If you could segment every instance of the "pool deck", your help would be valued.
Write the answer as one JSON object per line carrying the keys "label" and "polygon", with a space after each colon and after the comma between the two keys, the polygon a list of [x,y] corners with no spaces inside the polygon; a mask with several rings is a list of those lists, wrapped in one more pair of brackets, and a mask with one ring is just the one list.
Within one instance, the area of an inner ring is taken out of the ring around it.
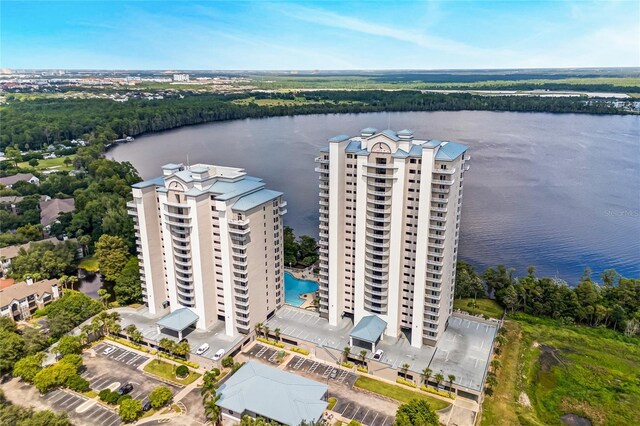
{"label": "pool deck", "polygon": [[[315,274],[313,274],[313,269],[317,266],[313,265],[305,269],[287,268],[285,266],[285,272],[289,273],[295,278],[299,280],[313,281],[317,282],[319,277]],[[302,304],[298,306],[294,305],[290,305],[302,309],[306,309],[310,308],[314,306],[313,302],[317,292],[311,292],[309,293],[304,293],[300,294],[300,299],[303,300]]]}

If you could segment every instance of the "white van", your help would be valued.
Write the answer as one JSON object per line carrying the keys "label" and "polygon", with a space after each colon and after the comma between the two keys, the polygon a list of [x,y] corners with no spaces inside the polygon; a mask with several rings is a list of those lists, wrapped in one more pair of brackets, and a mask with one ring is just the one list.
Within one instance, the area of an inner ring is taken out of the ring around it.
{"label": "white van", "polygon": [[214,354],[213,359],[215,361],[216,361],[222,358],[222,357],[225,353],[225,351],[224,349],[220,349]]}
{"label": "white van", "polygon": [[205,343],[204,343],[196,350],[196,354],[198,355],[202,355],[203,354],[210,349],[210,348],[209,344]]}

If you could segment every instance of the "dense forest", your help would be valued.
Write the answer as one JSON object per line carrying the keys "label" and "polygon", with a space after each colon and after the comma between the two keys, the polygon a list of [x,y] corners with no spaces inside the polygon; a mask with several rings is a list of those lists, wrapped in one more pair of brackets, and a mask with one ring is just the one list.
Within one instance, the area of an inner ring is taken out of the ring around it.
{"label": "dense forest", "polygon": [[521,311],[532,315],[555,318],[567,323],[578,323],[590,326],[603,326],[623,332],[628,335],[640,334],[640,279],[623,278],[613,269],[606,270],[600,277],[602,284],[592,280],[591,270],[587,269],[575,287],[569,287],[566,282],[555,278],[535,276],[535,267],[529,266],[526,276],[515,278],[514,270],[503,265],[488,269],[480,276],[469,263],[458,261],[455,293],[457,297],[466,297],[481,298],[489,295],[494,297],[497,302],[509,312]]}
{"label": "dense forest", "polygon": [[107,143],[117,138],[170,129],[187,125],[226,120],[302,114],[351,113],[389,111],[448,111],[471,110],[569,113],[617,114],[625,113],[607,102],[586,102],[581,98],[512,97],[508,96],[480,96],[462,93],[451,94],[423,93],[416,91],[392,91],[373,90],[369,91],[316,91],[293,94],[255,93],[250,96],[254,99],[280,99],[294,96],[303,102],[280,105],[259,105],[255,102],[232,102],[247,98],[247,95],[189,94],[157,100],[132,99],[127,102],[119,103],[104,99],[77,99],[37,98],[29,100],[21,100],[13,95],[8,95],[6,104],[0,107],[0,150],[12,146],[24,150],[42,149],[46,145],[73,139],[83,138]]}

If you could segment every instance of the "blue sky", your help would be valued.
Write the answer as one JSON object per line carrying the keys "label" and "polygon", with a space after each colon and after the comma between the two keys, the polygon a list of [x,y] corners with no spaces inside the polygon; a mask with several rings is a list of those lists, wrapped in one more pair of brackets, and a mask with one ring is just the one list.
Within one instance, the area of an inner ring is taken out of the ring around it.
{"label": "blue sky", "polygon": [[37,2],[0,0],[0,68],[171,69],[247,69],[251,70],[334,69],[437,69],[640,66],[640,1],[473,1],[311,2],[221,2],[145,1]]}

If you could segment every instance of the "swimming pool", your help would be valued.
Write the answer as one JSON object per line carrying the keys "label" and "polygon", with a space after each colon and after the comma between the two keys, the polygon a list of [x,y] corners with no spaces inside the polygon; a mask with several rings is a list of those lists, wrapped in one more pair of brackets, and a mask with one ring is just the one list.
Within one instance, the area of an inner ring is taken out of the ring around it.
{"label": "swimming pool", "polygon": [[304,280],[298,279],[288,272],[285,272],[284,282],[285,284],[285,303],[294,306],[300,306],[303,304],[304,300],[299,297],[301,294],[313,292],[318,290],[319,286],[317,282],[309,280]]}

